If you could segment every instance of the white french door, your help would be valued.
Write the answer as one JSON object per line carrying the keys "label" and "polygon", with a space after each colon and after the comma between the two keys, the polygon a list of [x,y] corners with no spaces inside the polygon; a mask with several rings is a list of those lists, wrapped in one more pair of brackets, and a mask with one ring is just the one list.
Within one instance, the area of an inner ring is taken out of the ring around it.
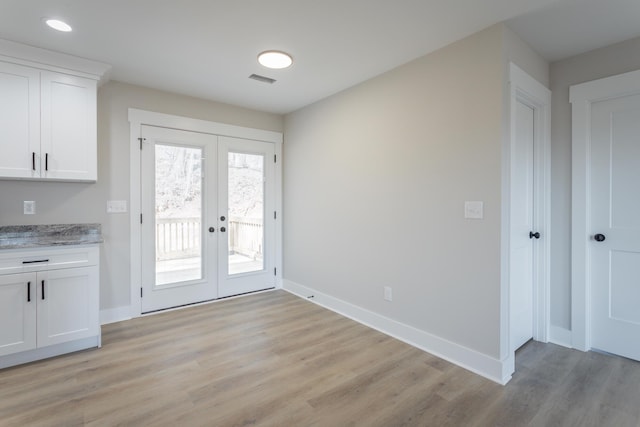
{"label": "white french door", "polygon": [[[212,135],[150,126],[142,126],[143,149],[142,154],[141,204],[142,208],[142,309],[143,313],[217,298],[217,242],[215,238],[216,219],[217,155],[217,137]],[[213,227],[213,232],[209,232],[209,227]]]}
{"label": "white french door", "polygon": [[592,347],[640,361],[640,214],[640,193],[638,187],[640,183],[640,94],[594,102],[591,106],[591,229],[590,243]]}
{"label": "white french door", "polygon": [[141,311],[144,313],[275,287],[274,264],[275,235],[274,228],[274,183],[273,144],[151,126],[142,126],[141,184],[142,228],[141,238],[142,280]]}
{"label": "white french door", "polygon": [[219,190],[218,195],[219,220],[221,233],[218,239],[219,260],[218,269],[219,278],[218,287],[220,297],[240,294],[275,287],[275,192],[275,178],[274,145],[269,143],[219,136],[218,149]]}

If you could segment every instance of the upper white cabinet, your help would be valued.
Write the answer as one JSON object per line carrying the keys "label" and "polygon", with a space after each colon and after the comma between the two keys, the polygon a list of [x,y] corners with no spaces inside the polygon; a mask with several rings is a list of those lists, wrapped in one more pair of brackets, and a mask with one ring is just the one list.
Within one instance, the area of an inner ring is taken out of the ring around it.
{"label": "upper white cabinet", "polygon": [[96,102],[97,84],[109,67],[99,63],[0,40],[0,154],[0,178],[69,181],[97,181],[97,122]]}

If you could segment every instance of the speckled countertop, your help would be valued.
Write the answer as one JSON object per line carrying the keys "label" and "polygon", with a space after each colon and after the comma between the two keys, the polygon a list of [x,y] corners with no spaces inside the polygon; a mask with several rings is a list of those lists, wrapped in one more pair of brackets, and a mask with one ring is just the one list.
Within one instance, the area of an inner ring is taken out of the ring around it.
{"label": "speckled countertop", "polygon": [[93,244],[102,243],[103,241],[100,224],[55,224],[53,225],[30,225],[8,226],[0,226],[0,249],[17,249],[53,246]]}

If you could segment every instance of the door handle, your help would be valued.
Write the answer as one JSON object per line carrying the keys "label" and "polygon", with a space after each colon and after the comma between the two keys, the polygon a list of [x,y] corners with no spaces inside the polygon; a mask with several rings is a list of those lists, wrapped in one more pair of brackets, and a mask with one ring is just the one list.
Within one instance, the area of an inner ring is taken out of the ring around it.
{"label": "door handle", "polygon": [[606,237],[605,235],[599,233],[594,235],[594,240],[598,241],[596,242],[601,242],[605,241]]}
{"label": "door handle", "polygon": [[535,239],[539,239],[540,238],[540,234],[539,232],[535,232],[535,233],[531,231],[529,234],[530,239],[535,238]]}

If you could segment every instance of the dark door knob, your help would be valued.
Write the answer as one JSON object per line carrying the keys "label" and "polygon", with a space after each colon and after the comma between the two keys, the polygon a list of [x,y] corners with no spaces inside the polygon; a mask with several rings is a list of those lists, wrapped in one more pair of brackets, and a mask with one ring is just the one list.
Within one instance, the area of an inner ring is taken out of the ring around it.
{"label": "dark door knob", "polygon": [[226,228],[225,227],[221,227],[220,230],[220,232],[226,232]]}
{"label": "dark door knob", "polygon": [[211,233],[215,232],[215,228],[213,227],[209,227],[208,231]]}
{"label": "dark door knob", "polygon": [[540,237],[540,233],[538,232],[530,232],[529,235],[530,239],[534,239],[532,238],[539,239]]}
{"label": "dark door knob", "polygon": [[220,219],[221,221],[225,221],[226,219],[226,217],[225,216],[221,216]]}
{"label": "dark door knob", "polygon": [[594,237],[594,238],[597,242],[601,242],[605,240],[606,239],[605,235],[601,234],[596,234]]}

